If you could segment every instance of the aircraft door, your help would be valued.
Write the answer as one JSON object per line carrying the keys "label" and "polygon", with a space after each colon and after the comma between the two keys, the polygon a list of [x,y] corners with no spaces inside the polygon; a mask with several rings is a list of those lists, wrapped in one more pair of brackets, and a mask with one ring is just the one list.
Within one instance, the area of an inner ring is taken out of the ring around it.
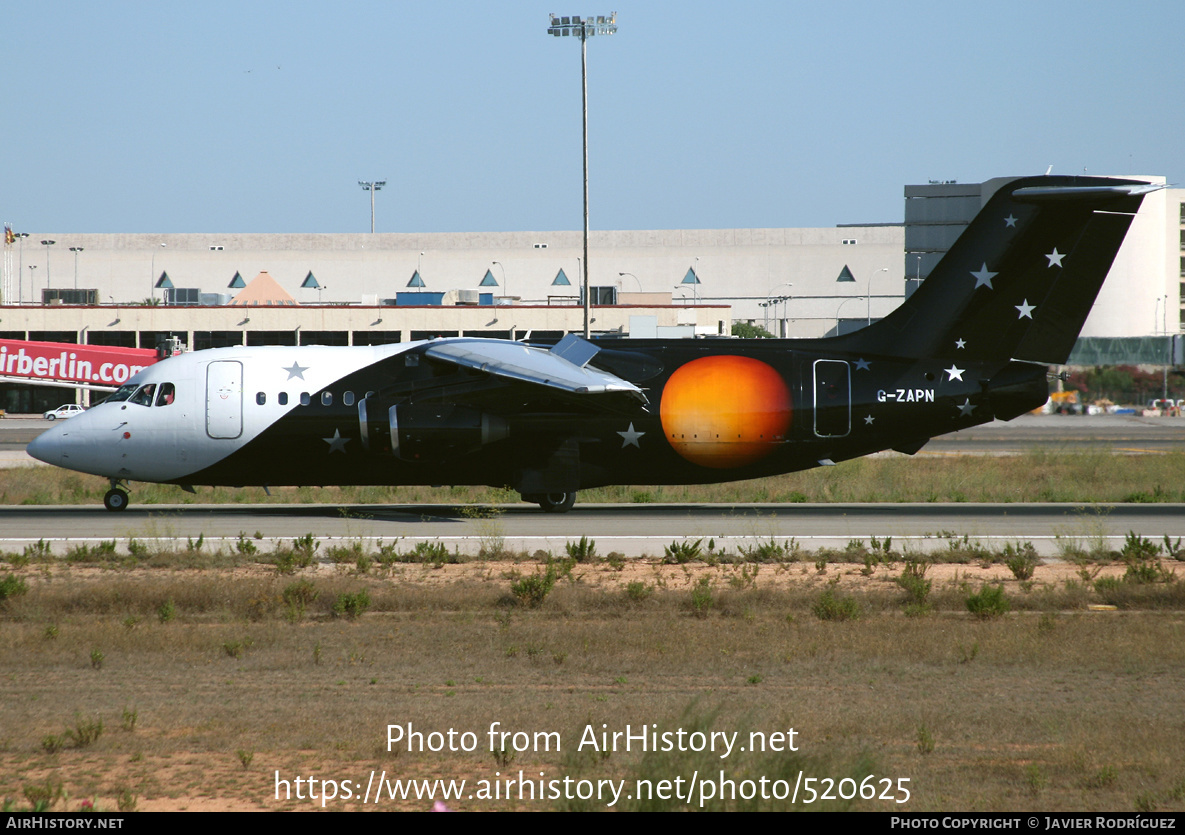
{"label": "aircraft door", "polygon": [[207,366],[207,387],[206,430],[209,437],[217,439],[233,439],[241,436],[243,424],[242,403],[242,382],[243,376],[242,363],[238,361],[214,361]]}
{"label": "aircraft door", "polygon": [[844,437],[849,434],[851,423],[851,401],[850,366],[846,361],[830,360],[815,360],[814,365],[814,432],[817,437]]}

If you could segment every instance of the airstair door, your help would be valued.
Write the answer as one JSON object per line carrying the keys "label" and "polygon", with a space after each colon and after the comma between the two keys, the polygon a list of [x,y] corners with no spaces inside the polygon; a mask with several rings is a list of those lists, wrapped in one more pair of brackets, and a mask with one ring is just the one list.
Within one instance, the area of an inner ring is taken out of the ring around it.
{"label": "airstair door", "polygon": [[848,436],[851,426],[851,400],[850,367],[848,362],[833,360],[815,360],[814,365],[814,432],[817,437],[831,438]]}
{"label": "airstair door", "polygon": [[242,381],[243,377],[242,363],[238,361],[214,361],[207,366],[207,387],[206,430],[209,437],[217,439],[233,439],[241,436],[243,425]]}

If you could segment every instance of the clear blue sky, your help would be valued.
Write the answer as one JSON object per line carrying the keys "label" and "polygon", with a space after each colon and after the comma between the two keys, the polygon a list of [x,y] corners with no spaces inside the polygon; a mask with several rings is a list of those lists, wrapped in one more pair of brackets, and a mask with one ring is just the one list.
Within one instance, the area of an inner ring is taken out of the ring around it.
{"label": "clear blue sky", "polygon": [[0,66],[5,98],[0,129],[0,220],[32,232],[339,232],[369,230],[369,200],[357,180],[387,179],[377,198],[377,231],[575,230],[581,227],[580,42],[546,35],[548,14],[618,13],[619,33],[589,43],[591,213],[593,229],[791,227],[902,220],[902,185],[936,179],[967,181],[1043,171],[1160,174],[1185,184],[1185,4],[1180,0],[971,2],[608,2],[604,5],[512,2],[49,2],[6,6]]}

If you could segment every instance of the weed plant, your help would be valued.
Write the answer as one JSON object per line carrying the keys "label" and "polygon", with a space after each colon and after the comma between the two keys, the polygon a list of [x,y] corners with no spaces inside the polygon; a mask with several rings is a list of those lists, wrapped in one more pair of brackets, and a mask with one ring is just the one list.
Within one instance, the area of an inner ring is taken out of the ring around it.
{"label": "weed plant", "polygon": [[641,602],[650,599],[653,595],[655,590],[653,585],[645,583],[644,581],[630,581],[626,587],[626,595],[632,602]]}
{"label": "weed plant", "polygon": [[700,559],[701,553],[702,538],[692,542],[685,540],[675,540],[668,546],[664,546],[664,553],[663,562],[667,564],[677,564],[682,565]]}
{"label": "weed plant", "polygon": [[318,598],[319,592],[312,581],[306,579],[302,579],[286,586],[282,593],[282,598],[285,608],[285,617],[289,620],[294,621],[303,620],[308,609]]}
{"label": "weed plant", "polygon": [[529,608],[536,608],[541,605],[554,588],[557,578],[557,571],[554,563],[549,563],[543,571],[538,571],[532,575],[520,578],[512,584],[510,591],[518,605]]}
{"label": "weed plant", "polygon": [[1016,579],[1022,581],[1030,580],[1033,576],[1038,561],[1036,551],[1031,542],[1025,542],[1014,547],[1010,544],[1006,545],[1003,552],[1004,562]]}
{"label": "weed plant", "polygon": [[829,587],[822,594],[811,609],[816,617],[825,621],[845,621],[858,619],[863,613],[859,601],[854,598],[840,595],[833,587]]}
{"label": "weed plant", "polygon": [[565,543],[565,547],[568,557],[578,562],[583,563],[593,562],[597,558],[595,541],[590,539],[586,536],[582,536],[579,541],[575,542],[570,541]]}
{"label": "weed plant", "polygon": [[343,593],[337,596],[332,606],[332,614],[336,617],[343,617],[350,620],[356,620],[370,608],[371,600],[366,588],[352,593]]}
{"label": "weed plant", "polygon": [[11,597],[27,594],[28,589],[28,585],[26,581],[19,577],[10,573],[0,580],[0,603]]}
{"label": "weed plant", "polygon": [[716,603],[713,593],[711,576],[703,576],[694,585],[691,592],[691,606],[694,613],[700,617],[706,616]]}
{"label": "weed plant", "polygon": [[970,613],[978,618],[986,620],[1000,617],[1010,611],[1011,605],[1005,595],[1003,586],[984,584],[979,592],[966,596],[966,608]]}

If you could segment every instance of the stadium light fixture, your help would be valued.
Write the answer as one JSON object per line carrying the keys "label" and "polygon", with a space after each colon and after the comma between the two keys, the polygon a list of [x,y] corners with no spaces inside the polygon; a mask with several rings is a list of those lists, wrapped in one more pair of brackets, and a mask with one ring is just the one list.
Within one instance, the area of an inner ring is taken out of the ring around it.
{"label": "stadium light fixture", "polygon": [[386,181],[358,181],[358,184],[366,191],[370,192],[371,214],[371,233],[375,233],[375,209],[374,194],[379,190],[386,185]]}
{"label": "stadium light fixture", "polygon": [[558,16],[551,13],[548,34],[558,37],[579,37],[581,41],[583,138],[583,202],[584,206],[583,273],[584,337],[590,338],[590,298],[588,256],[589,222],[588,197],[588,117],[587,94],[587,38],[599,35],[611,35],[617,32],[616,15],[615,11],[610,16]]}
{"label": "stadium light fixture", "polygon": [[78,288],[78,253],[84,251],[84,247],[78,246],[73,246],[68,249],[75,254],[74,288],[76,291]]}

